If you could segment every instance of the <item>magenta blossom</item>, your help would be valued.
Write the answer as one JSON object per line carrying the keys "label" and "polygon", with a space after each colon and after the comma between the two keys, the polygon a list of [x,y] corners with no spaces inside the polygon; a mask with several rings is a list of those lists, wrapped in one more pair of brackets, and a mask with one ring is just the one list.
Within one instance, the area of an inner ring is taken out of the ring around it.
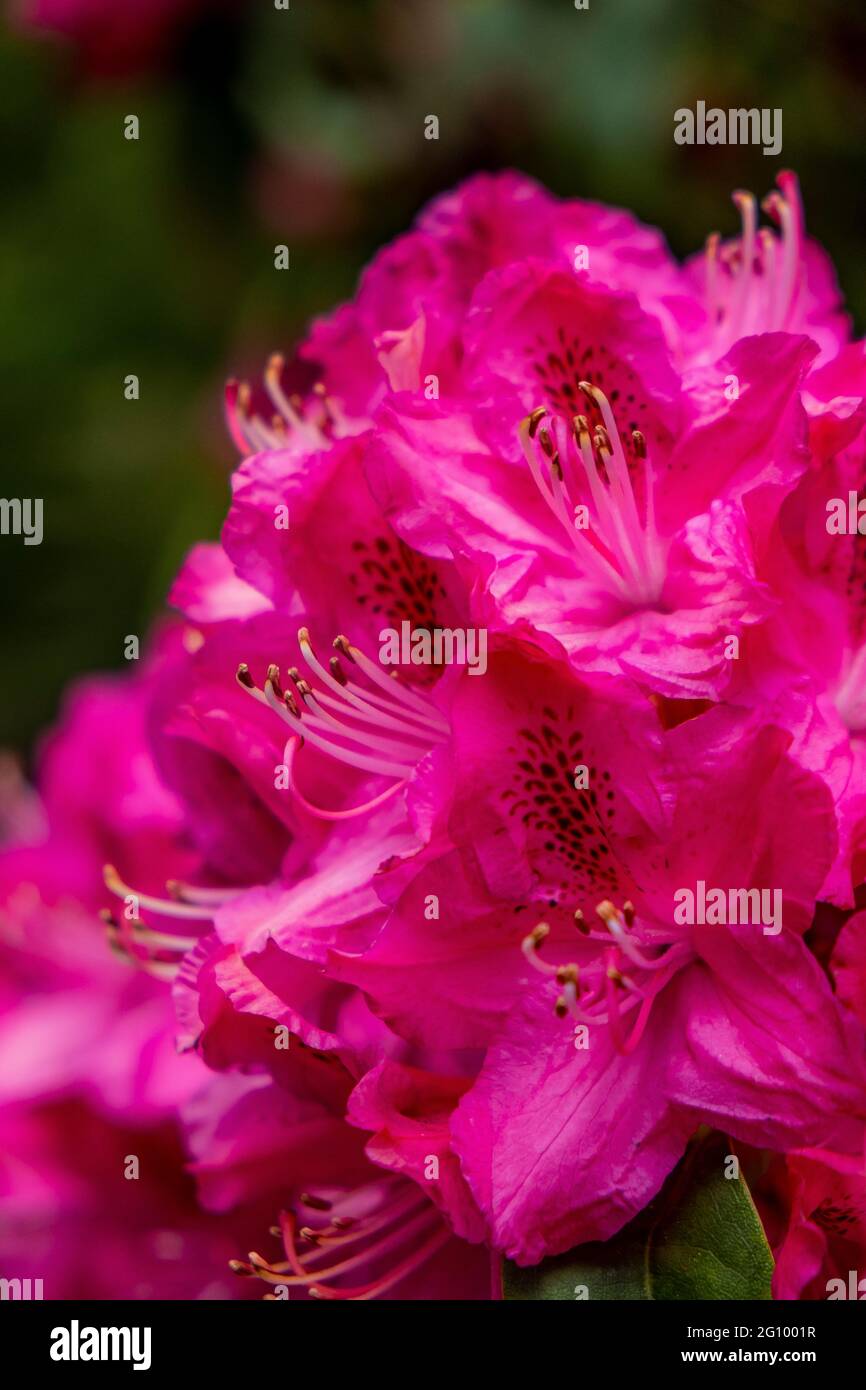
{"label": "magenta blossom", "polygon": [[[280,1298],[487,1297],[490,1252],[527,1263],[615,1233],[651,1200],[701,1124],[788,1162],[776,1293],[799,1297],[835,1257],[814,1214],[862,1170],[866,1108],[862,923],[849,917],[826,972],[810,948],[809,927],[822,900],[851,908],[864,866],[859,535],[835,536],[824,523],[834,490],[862,487],[863,371],[825,254],[806,238],[797,181],[784,173],[764,206],[778,230],[759,229],[754,199],[738,193],[742,234],[680,268],[656,233],[622,212],[553,198],[528,179],[484,175],[436,202],[365,271],[355,299],[315,326],[293,360],[271,357],[260,386],[234,382],[227,391],[228,424],[242,457],[220,543],[195,547],[171,591],[183,625],[140,690],[135,778],[82,757],[84,795],[48,808],[54,864],[68,854],[82,881],[78,902],[97,905],[96,852],[104,859],[109,939],[159,1008],[154,1051],[170,1038],[201,1084],[175,1098],[203,1206],[230,1223],[263,1206],[275,1245],[233,1262]],[[66,1070],[43,1056],[22,1089],[66,1096],[86,1067],[102,1104],[106,1060],[86,1034]],[[431,653],[442,632],[485,635],[485,668]],[[430,638],[430,658],[395,659],[389,633]],[[14,906],[36,905],[35,941],[50,920],[43,888]],[[14,949],[9,993],[17,1001],[23,960]],[[82,858],[80,823],[100,830]],[[116,1028],[114,993],[97,1016]]]}
{"label": "magenta blossom", "polygon": [[866,1177],[862,1158],[820,1150],[808,1150],[787,1157],[784,1174],[776,1179],[786,1198],[787,1218],[782,1240],[776,1253],[774,1297],[784,1300],[817,1299],[863,1299],[866,1295]]}

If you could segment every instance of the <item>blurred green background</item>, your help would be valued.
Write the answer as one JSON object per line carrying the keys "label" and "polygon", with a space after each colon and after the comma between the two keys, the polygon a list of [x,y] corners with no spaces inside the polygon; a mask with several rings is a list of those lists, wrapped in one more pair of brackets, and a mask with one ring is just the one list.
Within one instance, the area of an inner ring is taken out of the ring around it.
{"label": "blurred green background", "polygon": [[[0,271],[3,438],[0,496],[45,498],[45,539],[39,547],[0,537],[2,608],[0,744],[29,753],[38,730],[54,717],[62,687],[78,672],[122,666],[124,635],[145,632],[188,545],[219,533],[234,454],[221,425],[223,378],[253,372],[273,349],[290,349],[310,317],[351,294],[360,268],[380,244],[405,228],[426,199],[473,171],[515,165],[557,191],[622,204],[663,229],[678,256],[696,250],[713,227],[731,234],[736,221],[728,194],[740,185],[765,193],[780,166],[801,174],[809,226],[833,254],[858,334],[866,330],[866,102],[866,9],[850,0],[592,0],[584,12],[570,0],[293,0],[287,12],[267,0],[196,1],[165,38],[163,59],[130,76],[89,72],[76,45],[6,27],[0,38],[0,124],[3,146]],[[785,144],[778,160],[749,147],[679,147],[673,143],[673,111],[703,98],[709,105],[782,107]],[[282,241],[291,247],[291,271],[275,272],[272,247]],[[122,382],[129,372],[141,377],[141,399],[125,401]],[[439,142],[423,139],[424,116],[440,117]],[[140,117],[140,140],[123,139],[123,117]]]}

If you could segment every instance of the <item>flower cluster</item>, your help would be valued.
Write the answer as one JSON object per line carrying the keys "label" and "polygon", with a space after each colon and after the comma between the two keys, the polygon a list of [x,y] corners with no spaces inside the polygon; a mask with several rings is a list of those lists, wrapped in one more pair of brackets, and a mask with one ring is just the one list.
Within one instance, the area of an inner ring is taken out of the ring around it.
{"label": "flower cluster", "polygon": [[[866,922],[856,895],[866,867],[866,546],[856,524],[865,482],[866,353],[851,337],[828,258],[806,234],[796,180],[784,173],[763,206],[737,192],[742,231],[679,267],[659,235],[619,210],[555,198],[522,176],[479,176],[436,202],[364,272],[355,300],[316,324],[292,361],[272,357],[260,382],[229,385],[228,422],[241,456],[220,543],[195,547],[170,594],[182,620],[161,633],[135,679],[83,690],[44,760],[42,829],[18,827],[2,865],[10,1041],[27,1062],[2,1098],[20,1125],[20,1096],[79,1097],[127,1127],[179,1115],[202,1205],[226,1223],[266,1207],[255,1252],[234,1261],[239,1285],[316,1298],[489,1298],[491,1255],[525,1264],[616,1233],[652,1199],[702,1124],[772,1156],[778,1298],[813,1297],[866,1253]],[[117,964],[90,923],[101,906]],[[461,660],[472,636],[483,639],[484,663]],[[62,1034],[63,1076],[45,1054]]]}

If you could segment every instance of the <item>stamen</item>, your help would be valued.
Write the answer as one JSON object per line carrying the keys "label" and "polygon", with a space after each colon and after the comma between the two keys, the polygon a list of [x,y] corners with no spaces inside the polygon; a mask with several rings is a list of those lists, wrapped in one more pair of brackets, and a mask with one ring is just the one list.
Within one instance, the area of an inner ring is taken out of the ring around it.
{"label": "stamen", "polygon": [[533,929],[522,941],[522,949],[525,957],[531,966],[541,973],[552,976],[557,976],[557,967],[550,964],[540,959],[538,955],[538,948],[551,932],[548,923],[540,922]]}
{"label": "stamen", "polygon": [[242,427],[240,413],[238,405],[239,383],[233,379],[226,384],[225,393],[225,409],[227,423],[230,435],[237,449],[243,455],[250,453],[249,442]]}
{"label": "stamen", "polygon": [[[596,906],[596,913],[606,929],[604,933],[589,931],[579,908],[575,913],[575,923],[588,940],[599,943],[604,949],[596,959],[580,967],[575,963],[554,966],[540,959],[538,950],[551,931],[547,923],[539,923],[521,943],[525,958],[538,971],[548,977],[554,977],[561,990],[554,1004],[554,1013],[559,1018],[570,1016],[582,1024],[610,1027],[614,1047],[626,1054],[637,1046],[646,1027],[653,1000],[689,955],[689,944],[678,937],[657,939],[658,954],[650,957],[629,935],[637,920],[634,904],[627,900],[620,911],[607,899]],[[626,1037],[623,1024],[636,1013],[630,1034]],[[627,960],[633,968],[631,975],[624,973],[623,966]]]}
{"label": "stamen", "polygon": [[[268,1261],[255,1251],[249,1252],[248,1261],[232,1260],[229,1265],[233,1272],[243,1277],[256,1276],[268,1285],[304,1286],[310,1296],[330,1300],[369,1300],[388,1290],[428,1260],[451,1236],[435,1209],[414,1186],[402,1199],[386,1203],[383,1209],[357,1222],[345,1217],[335,1217],[327,1228],[298,1227],[297,1216],[291,1211],[281,1212],[277,1230],[282,1238],[286,1259],[275,1262]],[[391,1251],[398,1250],[416,1237],[428,1234],[417,1249],[410,1249],[403,1259],[370,1282],[352,1287],[339,1287],[326,1281],[339,1280],[358,1267],[380,1264]],[[317,1201],[305,1193],[304,1204],[314,1210],[328,1210],[331,1204]],[[298,1249],[298,1240],[305,1240],[312,1248],[302,1255]],[[340,1255],[336,1262],[324,1265],[320,1262],[336,1252]]]}
{"label": "stamen", "polygon": [[237,897],[242,895],[245,889],[208,888],[190,884],[177,880],[171,879],[166,881],[166,890],[173,899],[191,904],[220,906]]}
{"label": "stamen", "polygon": [[251,410],[252,392],[248,382],[229,381],[226,386],[225,407],[228,426],[232,439],[241,454],[245,456],[263,450],[284,448],[296,437],[308,448],[317,449],[327,448],[337,429],[348,433],[350,426],[341,407],[328,393],[322,382],[316,383],[312,391],[312,400],[307,405],[299,395],[287,395],[281,384],[285,361],[281,354],[275,353],[269,358],[263,376],[265,392],[274,410],[267,421]]}
{"label": "stamen", "polygon": [[[423,758],[438,744],[449,738],[449,725],[429,699],[406,689],[399,680],[386,676],[357,648],[350,645],[345,637],[335,639],[334,646],[374,688],[349,679],[338,657],[332,657],[326,667],[315,654],[307,627],[298,630],[299,649],[310,671],[323,688],[316,688],[293,667],[288,669],[288,677],[294,684],[297,698],[282,688],[278,665],[269,665],[263,691],[259,690],[245,662],[239,665],[236,677],[242,688],[273,710],[292,730],[293,737],[286,742],[285,760],[294,793],[307,812],[326,820],[343,820],[367,813],[404,787]],[[359,807],[332,811],[313,805],[299,792],[293,770],[294,757],[306,740],[336,760],[361,770],[397,779],[394,784]]]}
{"label": "stamen", "polygon": [[[777,177],[777,188],[765,197],[760,206],[779,228],[778,235],[768,228],[757,228],[757,204],[752,194],[737,190],[732,197],[741,215],[740,240],[721,246],[717,232],[708,239],[706,246],[706,296],[710,319],[714,328],[710,354],[716,359],[739,338],[755,333],[788,330],[797,305],[803,273],[803,244],[805,232],[802,203],[796,178],[790,171],[782,171]],[[730,289],[720,285],[719,266],[729,271]]]}
{"label": "stamen", "polygon": [[275,353],[269,358],[264,375],[265,385],[269,396],[285,422],[286,428],[295,430],[304,437],[309,439],[310,430],[281,388],[280,379],[284,366],[284,359],[281,354]]}
{"label": "stamen", "polygon": [[150,958],[140,950],[138,944],[135,940],[131,943],[124,939],[124,932],[134,924],[125,922],[122,927],[116,918],[107,910],[101,910],[99,916],[106,926],[109,944],[113,953],[123,959],[126,964],[132,965],[144,973],[163,981],[172,981],[176,978],[179,968],[179,961],[164,961]]}
{"label": "stamen", "polygon": [[213,914],[207,909],[205,904],[189,904],[170,899],[163,899],[139,892],[123,882],[113,865],[105,864],[103,871],[105,884],[109,891],[116,896],[124,898],[135,898],[139,906],[167,916],[201,921],[211,919]]}
{"label": "stamen", "polygon": [[292,736],[287,742],[284,753],[284,763],[287,769],[288,781],[295,797],[304,810],[317,818],[328,821],[341,821],[353,819],[370,812],[388,800],[407,785],[407,780],[398,781],[381,793],[361,805],[349,809],[331,810],[312,804],[301,792],[294,774],[294,759],[296,751],[301,745],[301,739]]}
{"label": "stamen", "polygon": [[[564,530],[585,578],[623,602],[645,608],[659,602],[665,578],[665,549],[656,532],[654,504],[654,479],[643,434],[633,431],[636,461],[643,469],[646,496],[645,517],[641,524],[629,468],[612,410],[606,395],[590,382],[582,381],[579,388],[603,417],[591,435],[588,416],[576,414],[568,431],[562,421],[552,418],[544,429],[538,428],[546,410],[541,406],[523,421],[518,432],[522,448],[539,493]],[[575,524],[579,505],[594,513],[592,529]]]}

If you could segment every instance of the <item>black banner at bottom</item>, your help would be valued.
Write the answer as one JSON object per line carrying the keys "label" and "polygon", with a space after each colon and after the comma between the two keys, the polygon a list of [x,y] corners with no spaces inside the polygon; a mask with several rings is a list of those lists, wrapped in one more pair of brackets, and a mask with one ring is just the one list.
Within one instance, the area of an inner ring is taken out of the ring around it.
{"label": "black banner at bottom", "polygon": [[[7,1301],[0,1304],[0,1328],[8,1364],[19,1365],[58,1385],[71,1375],[93,1376],[106,1367],[120,1374],[161,1375],[182,1368],[199,1376],[213,1372],[223,1384],[234,1376],[247,1382],[325,1369],[330,1381],[341,1364],[359,1373],[369,1372],[372,1347],[386,1357],[389,1341],[411,1379],[428,1367],[434,1373],[437,1350],[450,1357],[457,1351],[469,1369],[475,1356],[487,1367],[513,1345],[527,1352],[526,1336],[549,1330],[557,1340],[565,1335],[574,1367],[598,1364],[616,1371],[665,1372],[674,1367],[759,1366],[771,1371],[794,1365],[809,1367],[821,1374],[859,1364],[866,1334],[866,1311],[839,1301],[796,1303],[640,1303],[576,1301],[568,1311],[552,1312],[553,1324],[536,1323],[537,1314],[522,1314],[492,1305],[486,1314],[478,1303],[385,1304],[371,1312],[352,1314],[352,1329],[341,1337],[329,1325],[334,1311],[307,1303],[303,1312],[289,1300],[263,1302],[136,1302],[88,1303]],[[443,1319],[455,1315],[460,1323],[460,1344],[443,1339]],[[556,1354],[548,1343],[544,1359]]]}

